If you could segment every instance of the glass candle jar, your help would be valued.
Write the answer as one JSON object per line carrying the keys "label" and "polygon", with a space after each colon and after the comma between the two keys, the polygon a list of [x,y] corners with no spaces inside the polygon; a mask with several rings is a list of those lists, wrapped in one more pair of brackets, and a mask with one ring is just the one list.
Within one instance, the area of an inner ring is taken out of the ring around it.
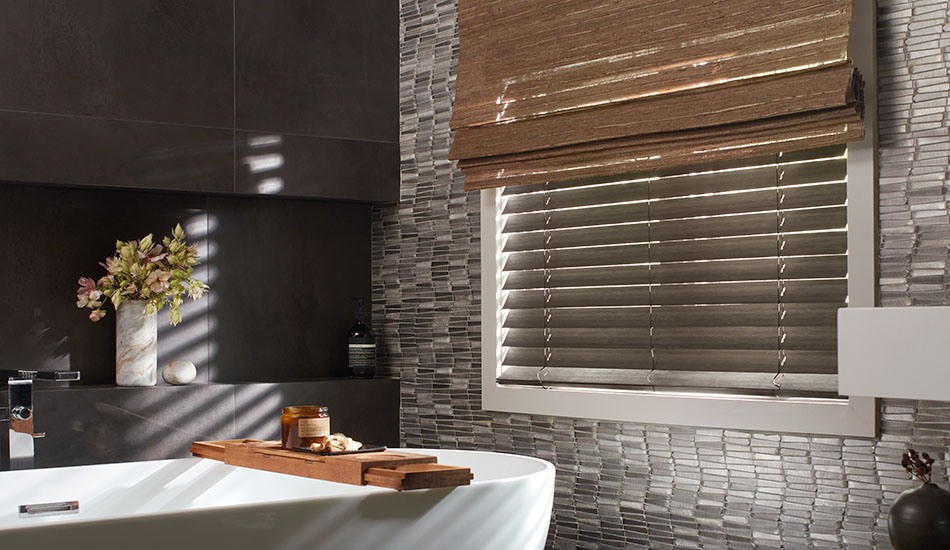
{"label": "glass candle jar", "polygon": [[314,443],[324,443],[330,434],[330,417],[328,407],[308,406],[295,406],[282,408],[281,421],[282,448],[291,449],[295,447],[308,447]]}

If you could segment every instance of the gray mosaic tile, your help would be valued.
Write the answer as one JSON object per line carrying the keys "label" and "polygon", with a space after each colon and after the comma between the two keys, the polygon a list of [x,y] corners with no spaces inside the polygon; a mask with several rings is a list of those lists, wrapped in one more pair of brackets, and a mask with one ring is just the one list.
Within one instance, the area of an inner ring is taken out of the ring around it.
{"label": "gray mosaic tile", "polygon": [[[886,521],[889,503],[912,484],[899,466],[901,453],[910,445],[942,458],[935,480],[946,486],[950,451],[950,403],[885,400],[881,403],[882,436],[875,440],[798,436],[631,424],[489,412],[480,409],[480,327],[479,202],[477,193],[464,193],[461,175],[447,158],[458,46],[455,0],[404,0],[401,5],[400,88],[401,140],[401,201],[373,209],[373,320],[380,342],[380,372],[401,379],[401,436],[403,445],[478,449],[541,456],[557,466],[554,506],[548,548],[719,549],[889,549]],[[949,117],[950,0],[879,0],[880,235],[880,298],[883,305],[948,305],[950,214],[948,207]]]}

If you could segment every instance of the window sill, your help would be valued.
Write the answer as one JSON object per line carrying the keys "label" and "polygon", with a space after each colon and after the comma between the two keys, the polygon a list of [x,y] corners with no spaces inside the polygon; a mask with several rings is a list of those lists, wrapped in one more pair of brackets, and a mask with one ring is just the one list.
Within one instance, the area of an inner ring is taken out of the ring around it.
{"label": "window sill", "polygon": [[847,399],[822,399],[722,396],[602,390],[500,386],[489,376],[482,380],[482,407],[487,410],[516,413],[600,419],[610,421],[756,431],[856,437],[875,437],[877,433],[875,399],[854,397]]}

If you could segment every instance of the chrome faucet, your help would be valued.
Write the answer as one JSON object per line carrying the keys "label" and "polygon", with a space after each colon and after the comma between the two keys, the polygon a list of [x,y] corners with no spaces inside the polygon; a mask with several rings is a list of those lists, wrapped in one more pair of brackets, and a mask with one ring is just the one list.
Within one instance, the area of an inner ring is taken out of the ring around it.
{"label": "chrome faucet", "polygon": [[0,369],[0,380],[7,377],[8,393],[8,408],[0,408],[0,421],[9,421],[8,438],[8,445],[10,465],[11,470],[32,468],[34,464],[34,439],[45,437],[45,433],[34,433],[33,397],[32,392],[33,380],[75,381],[80,379],[80,371],[52,371],[6,370]]}

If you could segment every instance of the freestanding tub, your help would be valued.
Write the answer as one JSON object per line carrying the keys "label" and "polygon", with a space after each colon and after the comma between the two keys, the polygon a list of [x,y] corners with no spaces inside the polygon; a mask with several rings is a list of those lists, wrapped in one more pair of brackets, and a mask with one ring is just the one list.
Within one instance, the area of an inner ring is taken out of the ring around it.
{"label": "freestanding tub", "polygon": [[[0,472],[0,548],[68,549],[252,549],[256,550],[330,548],[337,550],[386,549],[540,549],[544,546],[553,504],[554,468],[550,463],[534,458],[494,453],[453,450],[407,449],[437,456],[440,463],[471,467],[475,477],[471,485],[447,489],[430,489],[400,492],[369,486],[354,486],[230,466],[214,461],[194,458],[5,472]],[[75,514],[20,518],[19,505],[79,500],[79,512]]]}

